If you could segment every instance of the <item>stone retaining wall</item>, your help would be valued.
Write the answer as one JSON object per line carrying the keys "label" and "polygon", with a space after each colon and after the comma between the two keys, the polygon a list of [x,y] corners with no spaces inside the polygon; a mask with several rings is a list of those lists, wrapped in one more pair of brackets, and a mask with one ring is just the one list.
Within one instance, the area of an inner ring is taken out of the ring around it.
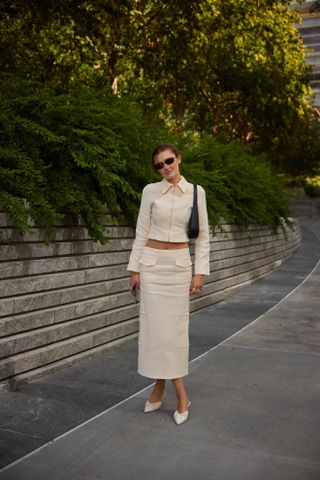
{"label": "stone retaining wall", "polygon": [[[128,273],[126,269],[134,234],[133,229],[125,225],[109,228],[110,241],[103,246],[89,239],[86,229],[80,225],[59,227],[54,231],[52,243],[48,245],[43,243],[43,231],[32,227],[32,232],[22,237],[4,213],[0,211],[0,232],[4,240],[0,246],[0,377],[2,385],[37,377],[136,336],[138,328],[137,307],[132,296],[128,291]],[[218,233],[211,238],[211,274],[207,279],[202,294],[191,301],[191,312],[219,301],[246,283],[270,272],[284,261],[300,246],[300,231],[297,225],[294,230],[287,229],[287,237],[282,233],[273,236],[267,228],[252,227],[249,232],[241,232],[234,224],[223,224],[225,233]]]}

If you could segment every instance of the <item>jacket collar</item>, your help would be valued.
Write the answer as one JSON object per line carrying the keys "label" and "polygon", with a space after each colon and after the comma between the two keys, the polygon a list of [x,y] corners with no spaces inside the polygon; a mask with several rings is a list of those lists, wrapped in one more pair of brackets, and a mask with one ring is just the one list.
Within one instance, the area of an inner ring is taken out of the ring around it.
{"label": "jacket collar", "polygon": [[[181,190],[184,194],[186,192],[188,183],[186,179],[182,176],[180,181],[176,184]],[[162,194],[165,194],[172,186],[173,188],[173,184],[169,182],[164,178],[161,182],[162,186]]]}

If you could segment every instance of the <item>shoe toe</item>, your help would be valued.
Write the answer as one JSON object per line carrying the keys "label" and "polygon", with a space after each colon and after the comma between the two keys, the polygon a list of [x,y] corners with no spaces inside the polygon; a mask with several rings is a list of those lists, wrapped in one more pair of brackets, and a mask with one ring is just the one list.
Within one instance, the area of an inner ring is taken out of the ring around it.
{"label": "shoe toe", "polygon": [[176,424],[179,425],[183,424],[184,423],[188,420],[188,416],[189,412],[187,411],[180,413],[176,410],[174,413],[173,417]]}
{"label": "shoe toe", "polygon": [[160,409],[163,403],[165,397],[165,393],[164,393],[161,400],[157,402],[151,402],[148,400],[146,401],[144,409],[144,413],[147,413],[155,411]]}
{"label": "shoe toe", "polygon": [[161,408],[162,402],[163,401],[157,402],[150,402],[147,400],[145,404],[144,411],[144,413],[152,412],[157,410]]}

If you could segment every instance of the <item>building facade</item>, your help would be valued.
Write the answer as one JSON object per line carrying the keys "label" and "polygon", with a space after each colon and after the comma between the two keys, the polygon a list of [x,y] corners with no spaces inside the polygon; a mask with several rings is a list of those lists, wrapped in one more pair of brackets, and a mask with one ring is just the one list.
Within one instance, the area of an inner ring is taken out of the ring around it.
{"label": "building facade", "polygon": [[[316,108],[320,109],[320,1],[311,0],[303,3],[299,7],[301,10],[302,23],[296,26],[298,29],[304,44],[307,50],[307,61],[312,70],[310,83],[314,94],[312,101]],[[298,5],[294,3],[294,8]]]}

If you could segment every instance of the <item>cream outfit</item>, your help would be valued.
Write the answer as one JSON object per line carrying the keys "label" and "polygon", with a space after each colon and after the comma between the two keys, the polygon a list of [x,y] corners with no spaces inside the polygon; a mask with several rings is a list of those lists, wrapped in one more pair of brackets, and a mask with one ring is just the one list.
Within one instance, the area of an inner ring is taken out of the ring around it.
{"label": "cream outfit", "polygon": [[[136,272],[139,272],[139,261],[144,246],[149,239],[171,242],[188,242],[187,230],[187,226],[190,216],[193,203],[193,184],[187,182],[183,176],[179,183],[174,186],[164,179],[160,182],[148,184],[143,190],[141,203],[136,230],[136,236],[129,262],[128,270]],[[198,186],[198,202],[200,233],[198,237],[195,241],[195,274],[200,274],[209,275],[209,231],[205,192],[201,186]]]}
{"label": "cream outfit", "polygon": [[[185,376],[188,372],[189,336],[189,291],[192,275],[191,257],[188,248],[169,250],[156,249],[144,246],[149,239],[171,242],[188,242],[187,227],[193,202],[193,185],[182,178],[178,184],[173,185],[164,179],[160,182],[147,185],[143,191],[136,231],[136,235],[127,270],[140,273],[140,316],[139,339],[138,372],[142,375],[152,378],[170,379]],[[195,242],[195,274],[209,275],[209,231],[205,193],[202,187],[198,185],[199,235]]]}

